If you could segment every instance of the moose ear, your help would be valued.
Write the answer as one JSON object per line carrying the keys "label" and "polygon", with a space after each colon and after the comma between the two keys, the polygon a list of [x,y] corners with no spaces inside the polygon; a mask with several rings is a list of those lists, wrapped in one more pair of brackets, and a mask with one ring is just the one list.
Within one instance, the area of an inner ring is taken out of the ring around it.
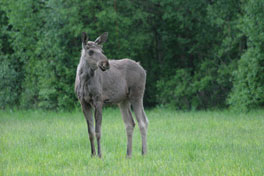
{"label": "moose ear", "polygon": [[108,32],[104,32],[101,36],[98,37],[95,41],[96,44],[101,45],[105,42],[107,41],[108,36]]}
{"label": "moose ear", "polygon": [[85,31],[84,33],[83,31],[82,36],[82,45],[85,46],[86,45],[88,40],[88,37]]}

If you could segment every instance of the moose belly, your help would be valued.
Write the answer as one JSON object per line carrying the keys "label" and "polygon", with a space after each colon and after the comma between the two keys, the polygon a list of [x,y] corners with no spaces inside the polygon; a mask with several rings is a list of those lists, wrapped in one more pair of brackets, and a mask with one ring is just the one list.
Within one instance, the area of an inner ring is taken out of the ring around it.
{"label": "moose belly", "polygon": [[127,98],[127,94],[125,90],[120,91],[119,89],[119,91],[113,90],[108,90],[104,92],[103,101],[105,102],[103,103],[116,104],[126,99]]}
{"label": "moose belly", "polygon": [[111,86],[104,86],[103,89],[103,98],[105,103],[111,103],[116,104],[122,101],[127,98],[128,92],[128,88],[127,90],[126,84],[120,84],[120,81],[119,83],[115,83],[111,84]]}

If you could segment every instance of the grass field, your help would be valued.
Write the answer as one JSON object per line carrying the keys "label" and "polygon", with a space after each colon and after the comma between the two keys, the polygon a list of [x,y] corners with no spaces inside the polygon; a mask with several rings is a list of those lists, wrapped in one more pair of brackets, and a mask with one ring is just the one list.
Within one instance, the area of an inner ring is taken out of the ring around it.
{"label": "grass field", "polygon": [[125,159],[126,149],[126,135],[124,126],[118,109],[105,109],[103,114],[102,137],[102,144],[103,158],[91,158],[90,153],[90,146],[88,138],[87,127],[83,116],[81,112],[63,113],[32,111],[6,112],[0,112],[0,175],[98,175],[109,175],[113,176],[120,175],[230,175],[264,175],[264,111],[262,110],[253,112],[246,114],[224,111],[206,112],[179,112],[163,109],[154,109],[146,112],[150,121],[148,135],[148,154],[144,157],[141,156],[141,143],[139,130],[136,126],[133,138],[133,155],[131,159]]}

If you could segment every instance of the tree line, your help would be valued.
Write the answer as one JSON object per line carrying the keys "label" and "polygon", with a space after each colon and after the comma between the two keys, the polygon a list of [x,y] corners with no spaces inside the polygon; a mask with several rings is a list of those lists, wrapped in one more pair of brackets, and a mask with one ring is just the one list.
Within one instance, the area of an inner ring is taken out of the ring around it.
{"label": "tree line", "polygon": [[38,108],[54,110],[75,108],[78,103],[73,91],[76,69],[80,57],[81,43],[80,34],[84,31],[88,33],[89,39],[93,40],[105,31],[109,32],[109,37],[104,47],[104,53],[110,59],[130,58],[140,62],[147,72],[147,82],[144,103],[150,107],[161,105],[169,106],[178,109],[188,110],[192,109],[233,108],[241,110],[248,110],[254,108],[263,108],[264,102],[264,0],[224,0],[220,1],[210,0],[125,0],[121,1],[113,0],[106,1],[80,0],[0,0],[0,7],[0,80],[0,109],[16,107],[25,109]]}

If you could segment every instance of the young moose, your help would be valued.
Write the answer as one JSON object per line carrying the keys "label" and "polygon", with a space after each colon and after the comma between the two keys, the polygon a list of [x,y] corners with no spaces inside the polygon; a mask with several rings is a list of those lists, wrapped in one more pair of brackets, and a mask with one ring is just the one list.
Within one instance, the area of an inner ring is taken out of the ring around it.
{"label": "young moose", "polygon": [[[127,134],[127,157],[131,157],[132,151],[132,137],[135,124],[132,115],[130,107],[132,105],[140,129],[142,140],[142,155],[146,154],[147,150],[147,136],[148,120],[143,108],[143,100],[146,78],[146,72],[138,63],[130,59],[112,60],[108,61],[107,57],[103,54],[102,45],[107,39],[109,33],[104,33],[94,41],[88,41],[87,33],[83,33],[82,40],[82,49],[80,61],[77,70],[75,84],[75,91],[82,107],[83,112],[87,122],[89,136],[91,147],[91,152],[92,156],[96,155],[94,140],[96,136],[98,152],[98,156],[101,157],[101,147],[100,143],[101,135],[102,113],[102,108],[105,103],[118,104],[120,108],[125,125]],[[95,130],[94,128],[93,111],[94,109],[95,125]]]}

